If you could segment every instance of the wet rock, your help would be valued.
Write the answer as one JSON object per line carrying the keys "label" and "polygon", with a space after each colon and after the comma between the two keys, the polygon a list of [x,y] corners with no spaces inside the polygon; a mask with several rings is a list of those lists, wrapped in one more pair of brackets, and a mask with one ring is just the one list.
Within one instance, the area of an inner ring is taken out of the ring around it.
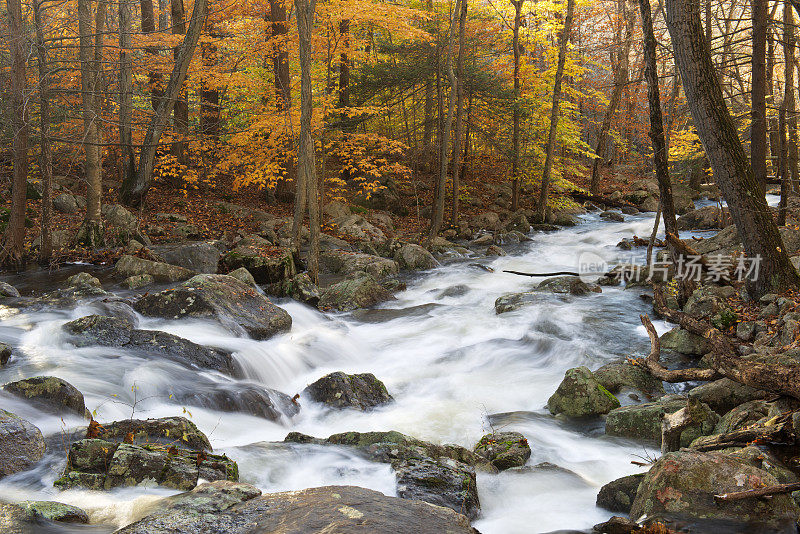
{"label": "wet rock", "polygon": [[415,459],[394,463],[393,467],[397,480],[397,493],[400,498],[417,500],[438,506],[449,508],[471,519],[477,518],[480,513],[480,504],[477,490],[476,475],[473,468],[465,464],[449,458],[438,458],[436,459]]}
{"label": "wet rock", "polygon": [[597,293],[601,292],[600,287],[595,284],[590,285],[586,283],[577,276],[568,276],[558,276],[545,279],[537,286],[536,291],[545,291],[560,294],[568,294],[578,296],[585,295],[591,293]]}
{"label": "wet rock", "polygon": [[10,284],[0,281],[0,298],[16,297],[20,297],[20,294],[16,288]]}
{"label": "wet rock", "polygon": [[100,280],[86,272],[82,272],[71,276],[67,278],[66,283],[66,287],[87,287],[85,286],[100,288],[102,287]]}
{"label": "wet rock", "polygon": [[78,212],[80,208],[77,200],[74,195],[67,193],[63,193],[54,197],[52,203],[53,209],[58,212],[66,214],[73,214]]}
{"label": "wet rock", "polygon": [[485,458],[489,461],[500,471],[516,467],[524,466],[531,455],[531,449],[527,440],[523,435],[517,432],[497,432],[483,436],[473,449],[475,453]]}
{"label": "wet rock", "polygon": [[0,365],[6,365],[10,359],[12,355],[12,348],[8,345],[4,343],[0,342]]}
{"label": "wet rock", "polygon": [[618,399],[602,386],[587,367],[578,367],[567,371],[563,380],[549,400],[547,406],[550,412],[555,415],[563,414],[569,417],[586,417],[604,414],[620,406]]}
{"label": "wet rock", "polygon": [[0,502],[0,530],[5,534],[35,534],[34,530],[35,526],[31,521],[30,516],[23,507],[13,504],[9,504]]}
{"label": "wet rock", "polygon": [[290,279],[283,282],[280,289],[280,295],[285,296],[312,306],[316,306],[319,302],[321,296],[319,288],[314,283],[308,273],[300,273]]}
{"label": "wet rock", "polygon": [[701,356],[711,351],[711,346],[709,341],[703,337],[685,330],[677,326],[660,337],[660,345],[663,350],[671,350],[683,354],[695,356]]}
{"label": "wet rock", "polygon": [[46,410],[57,413],[70,412],[84,417],[87,413],[82,393],[76,388],[67,382],[59,378],[48,376],[39,376],[5,384],[2,388],[5,392],[30,400],[36,405]]}
{"label": "wet rock", "polygon": [[391,292],[386,289],[372,276],[366,273],[356,273],[341,282],[329,286],[324,292],[318,304],[319,309],[323,311],[350,311],[360,308],[370,307],[393,298]]}
{"label": "wet rock", "polygon": [[624,217],[621,213],[614,211],[604,211],[599,214],[600,217],[606,220],[614,222],[624,222]]}
{"label": "wet rock", "polygon": [[503,249],[495,245],[492,245],[487,248],[486,252],[486,256],[496,256],[500,257],[505,256],[508,254]]}
{"label": "wet rock", "polygon": [[238,466],[224,455],[215,455],[199,451],[148,445],[142,446],[125,443],[117,443],[96,439],[85,439],[73,443],[69,451],[67,465],[63,476],[53,484],[62,489],[81,487],[95,490],[154,483],[163,486],[181,490],[193,490],[200,478],[210,481],[219,480],[238,481]]}
{"label": "wet rock", "polygon": [[43,457],[45,452],[45,443],[40,430],[29,422],[9,412],[0,409],[0,479],[6,476],[29,469]]}
{"label": "wet rock", "polygon": [[402,270],[424,270],[431,269],[439,265],[439,262],[434,258],[432,254],[422,247],[415,244],[406,244],[397,251],[394,258]]}
{"label": "wet rock", "polygon": [[234,270],[244,266],[259,284],[279,283],[289,279],[297,273],[297,269],[293,252],[287,248],[275,247],[270,243],[256,236],[250,236],[238,242],[236,247],[223,256],[222,261],[227,270]]}
{"label": "wet rock", "polygon": [[17,504],[23,508],[29,517],[33,517],[42,518],[47,520],[68,523],[78,523],[85,524],[89,522],[89,518],[85,511],[77,507],[57,502],[49,501],[23,501]]}
{"label": "wet rock", "polygon": [[217,272],[219,260],[221,256],[219,245],[213,242],[194,242],[175,246],[153,247],[154,252],[160,257],[163,262],[181,267],[196,273],[212,274]]}
{"label": "wet rock", "polygon": [[320,263],[322,267],[331,273],[349,275],[360,272],[365,272],[378,279],[395,274],[399,273],[399,265],[393,260],[370,254],[350,252],[343,250],[334,250],[324,252],[320,254]]}
{"label": "wet rock", "polygon": [[75,345],[80,347],[97,345],[132,350],[141,355],[164,358],[187,366],[216,370],[235,376],[239,375],[240,371],[230,353],[205,347],[166,332],[135,329],[128,319],[91,315],[66,323],[63,327],[65,331],[74,336],[71,341]]}
{"label": "wet rock", "polygon": [[678,218],[677,223],[678,230],[700,230],[717,229],[723,227],[723,217],[728,217],[728,210],[722,211],[718,206],[706,206],[689,211]]}
{"label": "wet rock", "polygon": [[127,277],[143,275],[151,275],[155,281],[168,283],[181,281],[193,277],[196,273],[187,269],[161,262],[152,261],[129,255],[123,255],[115,266],[116,272],[122,276]]}
{"label": "wet rock", "polygon": [[300,533],[323,532],[327,534],[395,534],[401,532],[420,534],[475,534],[466,517],[449,509],[418,501],[389,497],[371,490],[350,486],[329,486],[282,493],[273,493],[258,497],[261,491],[251,486],[217,482],[198,486],[195,490],[164,499],[154,513],[120,530],[117,534],[174,534],[178,532],[224,532],[228,534],[252,534],[255,524],[260,532],[283,532]]}
{"label": "wet rock", "polygon": [[703,384],[689,391],[689,397],[697,399],[709,405],[713,410],[719,414],[724,414],[736,407],[747,402],[755,400],[768,398],[772,395],[765,391],[756,389],[727,378],[726,378]]}
{"label": "wet rock", "polygon": [[661,397],[664,393],[663,383],[659,380],[651,375],[647,370],[640,366],[631,364],[627,361],[607,363],[593,372],[595,379],[610,392],[614,394],[619,392],[624,388],[630,388],[636,390],[649,397]]}
{"label": "wet rock", "polygon": [[730,456],[718,453],[705,453],[693,451],[681,451],[665,454],[655,463],[642,481],[630,514],[634,518],[645,516],[649,522],[664,519],[675,521],[712,520],[740,523],[741,532],[753,532],[764,526],[777,527],[782,524],[793,525],[800,511],[790,495],[776,495],[769,499],[749,499],[727,502],[715,500],[714,495],[751,489],[777,484],[777,480],[767,472],[749,465]]}
{"label": "wet rock", "polygon": [[635,522],[628,518],[617,516],[613,516],[608,521],[593,526],[593,532],[597,532],[601,534],[630,534],[641,530],[641,527]]}
{"label": "wet rock", "polygon": [[[610,435],[637,439],[657,444],[661,444],[661,421],[664,414],[671,414],[687,406],[687,398],[676,395],[669,395],[656,402],[620,407],[609,412],[606,419],[606,434]],[[681,433],[681,446],[687,446],[698,436],[711,434],[720,417],[707,405],[701,404],[698,411],[698,419]]]}
{"label": "wet rock", "polygon": [[133,419],[123,420],[104,424],[99,430],[99,438],[110,441],[121,441],[131,436],[134,444],[147,445],[157,444],[187,448],[192,450],[207,451],[213,450],[209,441],[204,433],[199,430],[195,424],[183,417],[167,417],[163,418],[141,420]]}
{"label": "wet rock", "polygon": [[336,409],[351,408],[363,411],[394,401],[384,384],[371,373],[349,375],[342,372],[336,372],[325,376],[305,388],[304,393],[314,401],[322,403]]}
{"label": "wet rock", "polygon": [[252,287],[256,287],[257,283],[251,273],[243,266],[228,273],[228,275]]}
{"label": "wet rock", "polygon": [[124,287],[130,290],[134,290],[142,288],[155,283],[155,280],[153,276],[149,274],[143,274],[131,276],[122,281],[121,284]]}
{"label": "wet rock", "polygon": [[173,398],[182,403],[192,406],[199,406],[224,412],[249,414],[276,422],[281,421],[284,417],[289,418],[299,413],[300,406],[287,395],[279,391],[252,384],[231,383],[233,384],[215,384],[212,389],[175,394]]}
{"label": "wet rock", "polygon": [[626,476],[615,480],[604,485],[600,490],[597,497],[596,505],[612,512],[629,513],[641,482],[644,477],[644,473]]}
{"label": "wet rock", "polygon": [[495,239],[492,234],[486,233],[469,242],[469,246],[474,247],[479,247],[490,246],[495,243]]}
{"label": "wet rock", "polygon": [[276,306],[265,297],[246,284],[230,276],[204,274],[193,277],[174,289],[143,296],[134,303],[134,309],[143,315],[175,319],[186,317],[209,319],[215,320],[234,332],[248,334],[255,339],[266,339],[276,334],[290,330],[291,326],[291,318],[286,311]]}

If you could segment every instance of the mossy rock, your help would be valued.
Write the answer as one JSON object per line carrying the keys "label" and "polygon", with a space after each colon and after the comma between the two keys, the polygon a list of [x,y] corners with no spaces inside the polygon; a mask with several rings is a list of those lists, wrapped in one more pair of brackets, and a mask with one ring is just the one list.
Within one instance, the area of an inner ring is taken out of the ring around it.
{"label": "mossy rock", "polygon": [[[606,416],[606,433],[609,435],[636,439],[657,444],[661,444],[661,420],[665,414],[671,414],[687,406],[687,398],[676,395],[669,395],[656,402],[621,407],[613,410]],[[687,446],[697,437],[711,434],[716,424],[719,420],[719,416],[706,404],[699,403],[697,413],[700,420],[695,422],[681,433],[681,446]]]}
{"label": "mossy rock", "polygon": [[388,392],[384,384],[371,373],[357,374],[352,375],[341,372],[336,372],[325,376],[305,388],[304,393],[316,402],[322,403],[336,409],[351,408],[364,411],[392,402],[393,398]]}
{"label": "mossy rock", "polygon": [[497,432],[483,436],[473,449],[475,453],[485,458],[489,461],[500,471],[512,468],[524,466],[531,455],[531,448],[526,438],[521,434],[517,432]]}
{"label": "mossy rock", "polygon": [[55,413],[66,412],[71,412],[83,417],[87,415],[82,393],[72,385],[60,378],[48,376],[40,376],[9,383],[3,386],[3,390],[14,395],[30,400],[38,406]]}
{"label": "mossy rock", "polygon": [[550,412],[555,415],[562,414],[569,417],[588,417],[604,414],[620,406],[619,400],[604,387],[600,383],[588,368],[580,367],[567,370],[564,378],[554,394],[549,398],[547,406]]}

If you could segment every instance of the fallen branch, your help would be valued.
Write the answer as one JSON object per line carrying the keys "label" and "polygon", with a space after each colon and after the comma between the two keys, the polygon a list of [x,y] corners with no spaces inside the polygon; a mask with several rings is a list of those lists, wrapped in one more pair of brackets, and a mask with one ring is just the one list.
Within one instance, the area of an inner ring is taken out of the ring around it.
{"label": "fallen branch", "polygon": [[660,362],[660,344],[658,335],[651,321],[648,316],[645,314],[640,316],[642,323],[647,331],[650,338],[651,346],[651,350],[645,361],[645,366],[652,375],[662,381],[673,383],[691,381],[707,381],[719,378],[717,371],[713,369],[700,369],[696,368],[672,370],[665,368]]}
{"label": "fallen branch", "polygon": [[505,270],[501,272],[508,273],[522,276],[535,277],[545,277],[566,275],[575,276],[580,276],[580,273],[568,271],[563,271],[547,273],[529,273],[509,270]]}
{"label": "fallen branch", "polygon": [[757,426],[734,431],[729,433],[701,437],[698,441],[692,448],[701,452],[705,452],[733,447],[742,447],[757,442],[761,443],[780,444],[784,445],[791,444],[795,441],[787,432],[787,426],[784,422],[771,427]]}
{"label": "fallen branch", "polygon": [[714,495],[714,498],[720,501],[735,501],[758,497],[764,497],[782,494],[791,493],[800,489],[800,483],[789,483],[787,484],[781,484],[737,492],[727,493],[718,495]]}
{"label": "fallen branch", "polygon": [[570,191],[569,194],[573,199],[581,201],[587,201],[599,204],[602,204],[608,207],[614,207],[618,208],[629,207],[637,207],[633,204],[625,201],[613,200],[607,197],[579,192],[580,191]]}

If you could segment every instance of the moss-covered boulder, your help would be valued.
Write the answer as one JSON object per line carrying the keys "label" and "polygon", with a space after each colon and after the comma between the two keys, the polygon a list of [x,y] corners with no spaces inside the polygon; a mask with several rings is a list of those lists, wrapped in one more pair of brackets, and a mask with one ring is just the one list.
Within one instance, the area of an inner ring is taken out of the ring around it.
{"label": "moss-covered boulder", "polygon": [[623,477],[608,483],[601,487],[596,500],[597,506],[613,512],[624,513],[629,513],[641,482],[645,474],[642,473]]}
{"label": "moss-covered boulder", "polygon": [[607,413],[620,406],[619,400],[604,387],[600,383],[587,367],[579,367],[567,370],[563,380],[549,400],[547,406],[550,412],[555,415],[563,414],[569,417],[589,417]]}
{"label": "moss-covered boulder", "polygon": [[322,403],[336,409],[351,408],[363,411],[392,402],[393,398],[388,392],[384,384],[371,373],[357,374],[348,374],[341,372],[336,372],[325,376],[306,387],[303,392],[314,401]]}
{"label": "moss-covered boulder", "polygon": [[[637,439],[657,444],[661,444],[661,420],[665,414],[671,414],[687,406],[687,397],[675,395],[669,395],[656,402],[628,406],[617,408],[609,412],[606,419],[606,433],[610,435]],[[681,446],[687,446],[699,436],[708,435],[712,433],[720,417],[707,405],[700,403],[696,412],[696,420],[681,433]]]}
{"label": "moss-covered boulder", "polygon": [[234,270],[243,267],[247,269],[258,283],[262,284],[279,283],[297,274],[297,270],[294,253],[291,249],[274,246],[267,241],[256,236],[250,236],[238,242],[235,248],[225,254],[222,258],[222,262],[227,270]]}
{"label": "moss-covered boulder", "polygon": [[374,277],[366,273],[356,273],[350,277],[330,286],[325,290],[318,304],[319,309],[323,311],[351,311],[356,309],[370,307],[393,298],[391,292],[383,287]]}
{"label": "moss-covered boulder", "polygon": [[628,361],[620,361],[606,364],[593,372],[595,379],[611,393],[616,394],[627,388],[637,391],[649,398],[658,398],[664,394],[663,383],[641,366],[632,364]]}
{"label": "moss-covered boulder", "polygon": [[174,289],[143,296],[134,303],[134,309],[143,315],[173,319],[188,317],[216,320],[235,333],[245,333],[256,339],[266,339],[276,334],[290,330],[291,326],[291,318],[286,311],[276,306],[266,297],[258,292],[252,287],[231,276],[204,274],[193,277]]}
{"label": "moss-covered boulder", "polygon": [[566,275],[548,278],[538,284],[535,291],[548,292],[559,294],[568,294],[577,296],[586,295],[590,293],[600,293],[602,290],[597,284],[588,284],[579,277]]}
{"label": "moss-covered boulder", "polygon": [[327,271],[334,274],[350,275],[354,273],[365,272],[378,279],[399,273],[399,265],[394,260],[375,255],[358,252],[352,252],[339,249],[322,252],[320,255],[320,264]]}
{"label": "moss-covered boulder", "polygon": [[211,451],[212,447],[207,437],[194,423],[183,417],[167,417],[163,418],[141,420],[137,419],[122,420],[101,425],[98,436],[106,441],[121,441],[129,438],[134,444],[147,445],[157,444],[165,446],[172,446],[201,451]]}
{"label": "moss-covered boulder", "polygon": [[471,519],[476,519],[480,513],[480,503],[477,490],[476,474],[474,468],[450,458],[443,458],[431,459],[426,458],[401,461],[393,463],[393,467],[397,481],[397,493],[399,497],[406,499],[419,500],[438,506],[449,508]]}
{"label": "moss-covered boulder", "polygon": [[45,455],[45,443],[41,431],[31,423],[9,412],[0,409],[0,479],[6,476],[29,469],[35,465]]}
{"label": "moss-covered boulder", "polygon": [[721,379],[703,384],[689,391],[689,396],[707,404],[719,414],[725,414],[737,406],[755,400],[768,398],[772,395],[765,391],[756,389],[727,378]]}
{"label": "moss-covered boulder", "polygon": [[127,278],[133,276],[148,275],[152,276],[155,281],[167,283],[186,280],[196,275],[197,273],[185,268],[161,262],[153,261],[130,255],[123,255],[118,261],[115,266],[115,270],[119,275]]}
{"label": "moss-covered boulder", "polygon": [[526,438],[521,434],[517,432],[496,432],[483,436],[473,449],[475,453],[489,461],[500,471],[516,467],[524,466],[531,455],[531,448]]}
{"label": "moss-covered boulder", "polygon": [[67,287],[77,287],[90,286],[99,288],[103,286],[102,285],[99,279],[86,272],[82,272],[71,276],[67,278],[66,283]]}
{"label": "moss-covered boulder", "polygon": [[89,522],[89,518],[85,511],[77,507],[53,501],[23,501],[17,504],[22,507],[31,518],[42,518],[47,520],[68,523],[78,523],[85,524]]}
{"label": "moss-covered boulder", "polygon": [[70,412],[83,417],[87,414],[82,393],[72,385],[60,378],[48,376],[40,376],[9,383],[2,387],[3,391],[30,400],[38,406],[48,411],[57,413]]}
{"label": "moss-covered boulder", "polygon": [[419,245],[413,244],[406,244],[399,249],[395,254],[394,259],[399,265],[401,269],[408,270],[423,270],[432,269],[440,264],[429,251]]}
{"label": "moss-covered boulder", "polygon": [[738,532],[761,532],[765,526],[775,528],[782,527],[793,527],[800,511],[790,495],[776,495],[768,499],[755,498],[727,502],[714,499],[715,495],[758,488],[778,484],[777,480],[767,472],[731,456],[720,453],[707,453],[692,451],[681,451],[665,454],[655,463],[642,481],[630,513],[633,518],[646,517],[648,522],[663,520],[680,522],[711,521],[724,521],[740,525]]}
{"label": "moss-covered boulder", "polygon": [[703,337],[678,327],[677,327],[665,333],[660,338],[660,345],[663,350],[669,350],[687,355],[696,356],[702,356],[711,351],[711,346],[709,341]]}

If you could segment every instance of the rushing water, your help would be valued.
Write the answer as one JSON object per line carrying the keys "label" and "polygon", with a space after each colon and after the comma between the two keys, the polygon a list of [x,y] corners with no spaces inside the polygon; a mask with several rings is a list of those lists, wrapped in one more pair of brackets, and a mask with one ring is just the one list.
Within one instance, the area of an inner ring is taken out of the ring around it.
{"label": "rushing water", "polygon": [[[585,365],[593,369],[624,356],[645,354],[650,345],[637,316],[650,310],[638,289],[603,288],[603,293],[573,298],[543,293],[534,305],[496,316],[493,303],[501,294],[529,290],[540,280],[503,273],[506,269],[530,272],[575,270],[579,257],[588,251],[614,261],[628,261],[632,254],[614,247],[624,237],[650,235],[652,216],[627,216],[624,223],[610,223],[588,214],[580,225],[556,232],[533,234],[532,241],[509,248],[508,257],[462,259],[408,280],[408,289],[378,309],[330,316],[289,300],[281,303],[294,319],[292,332],[266,341],[237,338],[219,326],[208,323],[141,318],[140,328],[164,330],[199,343],[232,350],[247,372],[247,379],[292,395],[331,371],[372,372],[383,381],[397,402],[371,412],[327,411],[306,400],[298,417],[280,424],[241,414],[224,413],[175,403],[167,397],[175,387],[191,387],[197,373],[170,362],[148,359],[121,350],[70,347],[59,327],[69,320],[98,311],[90,305],[76,309],[0,315],[0,341],[10,342],[21,354],[0,372],[0,383],[37,375],[57,375],[84,392],[87,406],[100,422],[135,417],[189,416],[209,437],[216,451],[226,453],[239,463],[242,480],[271,492],[332,484],[351,484],[395,494],[394,477],[388,465],[369,462],[341,448],[271,444],[293,430],[320,437],[343,431],[396,430],[426,440],[472,447],[482,435],[496,428],[524,433],[533,451],[529,466],[548,461],[565,470],[537,469],[477,477],[483,516],[474,525],[485,534],[546,532],[561,529],[586,529],[612,515],[594,506],[598,489],[608,481],[641,470],[630,462],[653,452],[639,444],[603,435],[601,423],[576,424],[551,417],[544,406],[568,368]],[[51,486],[63,467],[68,429],[84,424],[78,418],[64,419],[43,414],[10,397],[1,396],[0,405],[35,423],[49,439],[49,455],[35,470],[0,480],[0,500],[43,499],[72,503],[87,510],[94,521],[119,526],[134,519],[149,501],[175,492],[159,488],[127,488],[111,492],[57,491]],[[220,381],[229,379],[208,371],[204,377]],[[491,266],[492,273],[475,265]]]}

